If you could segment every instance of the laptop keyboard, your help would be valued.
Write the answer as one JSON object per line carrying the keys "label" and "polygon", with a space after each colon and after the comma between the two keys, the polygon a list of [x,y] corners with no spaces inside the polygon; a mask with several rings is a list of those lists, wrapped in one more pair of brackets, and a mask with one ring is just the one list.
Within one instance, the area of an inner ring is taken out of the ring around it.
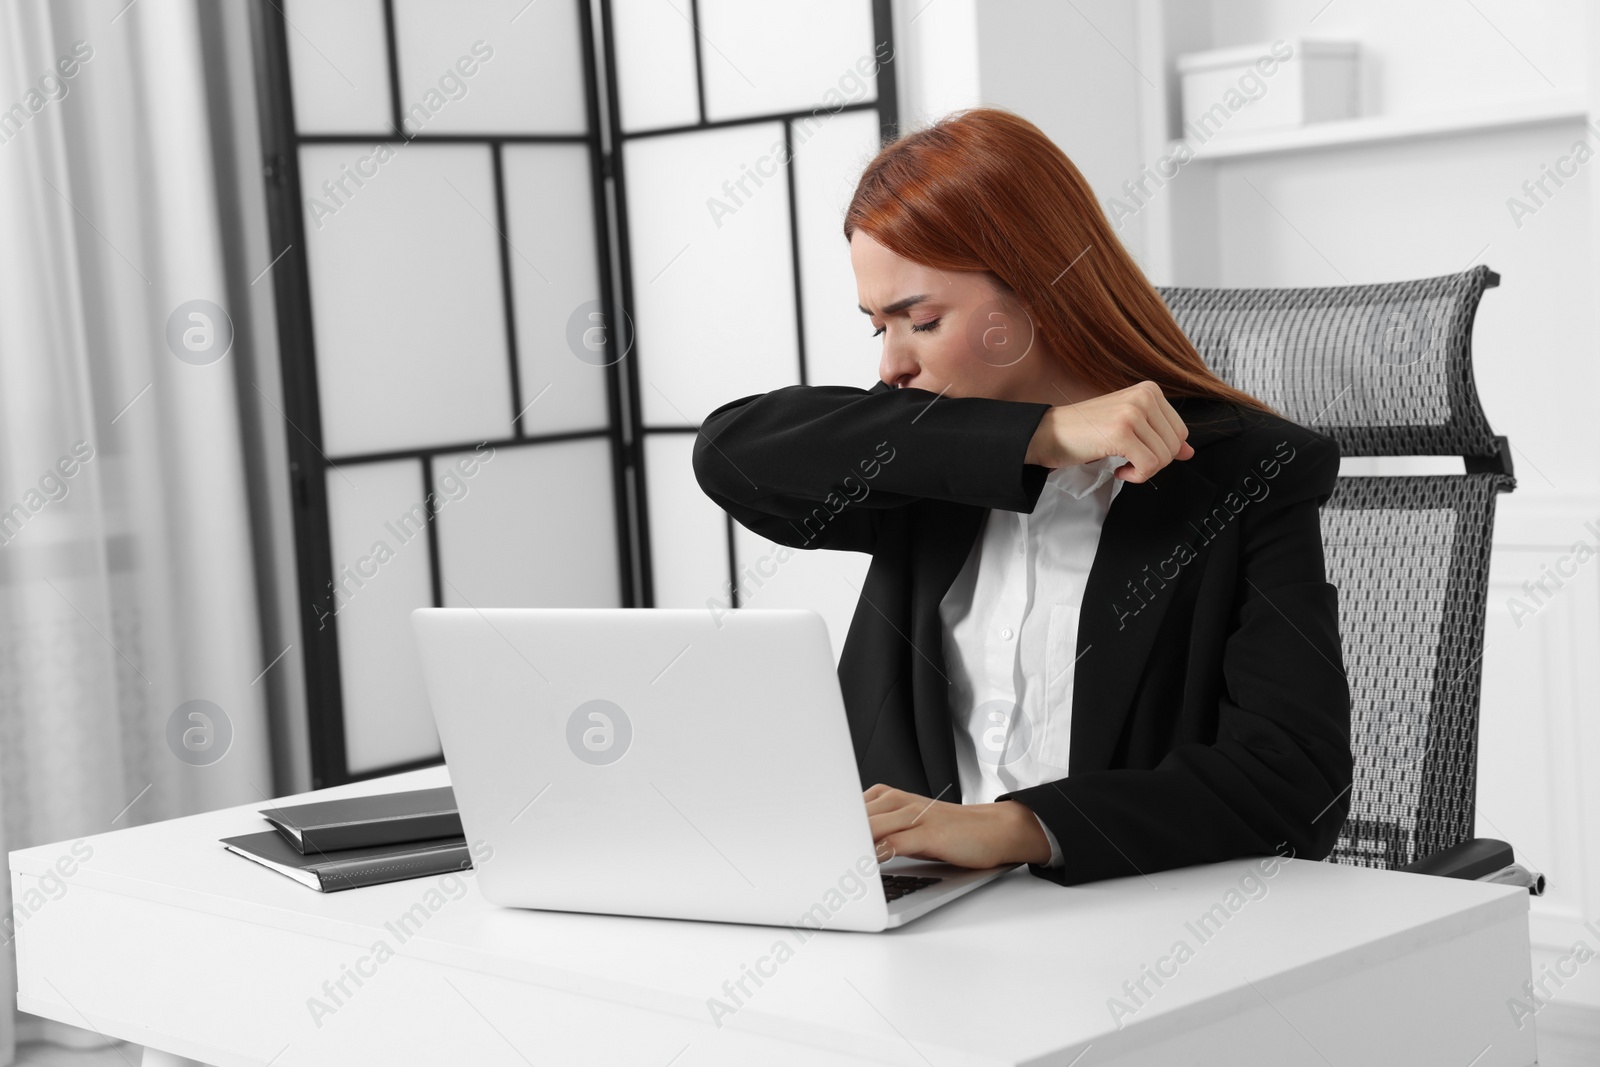
{"label": "laptop keyboard", "polygon": [[908,894],[937,883],[944,879],[938,877],[880,874],[887,901],[892,902]]}

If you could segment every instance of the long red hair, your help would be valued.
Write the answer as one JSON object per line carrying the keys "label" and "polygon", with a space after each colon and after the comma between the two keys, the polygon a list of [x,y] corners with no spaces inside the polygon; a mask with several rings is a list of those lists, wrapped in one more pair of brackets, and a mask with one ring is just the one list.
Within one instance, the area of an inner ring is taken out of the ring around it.
{"label": "long red hair", "polygon": [[845,215],[844,234],[848,241],[858,228],[901,257],[942,270],[987,272],[1022,302],[1039,337],[1077,379],[1105,393],[1145,380],[1154,381],[1168,397],[1206,396],[1278,415],[1268,404],[1224,382],[1207,366],[1116,235],[1086,180],[1064,152],[1030,121],[1000,108],[960,110],[887,144],[866,167]]}

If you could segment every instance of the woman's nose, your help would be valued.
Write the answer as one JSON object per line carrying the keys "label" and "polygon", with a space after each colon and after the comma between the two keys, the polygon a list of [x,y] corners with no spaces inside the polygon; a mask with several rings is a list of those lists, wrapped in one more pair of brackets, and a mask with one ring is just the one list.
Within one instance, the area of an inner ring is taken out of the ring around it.
{"label": "woman's nose", "polygon": [[914,361],[896,353],[887,343],[880,364],[880,379],[891,386],[898,386],[915,375],[917,369]]}

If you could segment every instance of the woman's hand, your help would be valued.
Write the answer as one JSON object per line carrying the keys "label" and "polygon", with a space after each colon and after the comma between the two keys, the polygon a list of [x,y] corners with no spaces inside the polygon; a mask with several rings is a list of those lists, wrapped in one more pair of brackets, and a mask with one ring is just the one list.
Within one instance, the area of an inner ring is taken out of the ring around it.
{"label": "woman's hand", "polygon": [[1145,482],[1174,459],[1185,460],[1194,456],[1194,449],[1185,441],[1189,431],[1155,382],[1145,381],[1129,387],[1073,404],[1055,406],[1045,413],[1030,442],[1024,462],[1054,468],[1088,463],[1110,456],[1125,456],[1130,462],[1117,468],[1116,475],[1129,482]]}
{"label": "woman's hand", "polygon": [[985,868],[1020,862],[1047,864],[1051,855],[1049,841],[1031,809],[1016,801],[968,805],[935,800],[877,783],[863,793],[879,862],[898,856],[943,861],[969,868]]}

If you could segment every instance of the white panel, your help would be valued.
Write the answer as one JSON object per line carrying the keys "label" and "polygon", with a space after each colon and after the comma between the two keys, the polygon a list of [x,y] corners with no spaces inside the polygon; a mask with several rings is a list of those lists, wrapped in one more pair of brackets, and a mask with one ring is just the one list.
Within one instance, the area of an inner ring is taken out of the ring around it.
{"label": "white panel", "polygon": [[600,438],[493,450],[487,462],[476,461],[483,452],[440,455],[434,459],[435,491],[447,501],[438,518],[443,601],[447,607],[607,607],[622,606],[609,439]]}
{"label": "white panel", "polygon": [[455,0],[394,0],[402,111],[408,133],[583,133],[587,129],[578,4],[570,0]]}
{"label": "white panel", "polygon": [[676,0],[617,0],[612,4],[622,129],[627,132],[698,123],[699,111],[694,54],[694,35],[688,5]]}
{"label": "white panel", "polygon": [[876,99],[875,65],[871,0],[815,0],[802,4],[751,3],[747,0],[699,0],[702,63],[704,71],[707,120],[715,120],[852,103]]}
{"label": "white panel", "polygon": [[649,523],[653,571],[654,603],[656,607],[704,607],[730,604],[726,587],[729,581],[726,515],[703,491],[692,473],[692,450],[696,434],[649,434],[645,439]]}
{"label": "white panel", "polygon": [[611,336],[598,316],[599,278],[588,150],[584,145],[505,145],[503,167],[518,346],[520,430],[529,434],[600,428],[607,426],[606,362],[622,358],[619,350],[603,340],[597,350],[585,346],[588,339]]}
{"label": "white panel", "polygon": [[283,0],[296,130],[300,133],[390,133],[393,119],[382,0],[341,0],[336,4],[321,0]]}
{"label": "white panel", "polygon": [[876,382],[883,341],[872,336],[871,320],[860,312],[855,278],[842,228],[845,213],[861,173],[879,149],[877,111],[865,111],[793,122],[795,154],[792,166],[796,192],[808,384],[842,384],[866,389]]}
{"label": "white panel", "polygon": [[[512,415],[500,265],[490,153],[488,146],[404,144],[385,163],[375,161],[371,146],[303,145],[299,158],[307,197],[305,221],[324,447],[331,456],[507,437]],[[318,192],[324,180],[343,181],[347,196]],[[370,174],[358,187],[348,175]]]}
{"label": "white panel", "polygon": [[649,425],[698,425],[711,410],[728,400],[798,382],[793,282],[782,124],[769,123],[639,139],[624,143],[634,296],[644,420]]}
{"label": "white panel", "polygon": [[791,548],[770,541],[735,523],[735,543],[741,608],[806,608],[817,611],[827,623],[835,663],[839,660],[871,559],[867,553]]}
{"label": "white panel", "polygon": [[427,522],[420,461],[403,460],[379,463],[340,465],[327,474],[331,550],[338,593],[331,622],[318,610],[316,617],[337,626],[347,761],[352,773],[438,755],[439,744],[417,663],[409,613],[432,602]]}

